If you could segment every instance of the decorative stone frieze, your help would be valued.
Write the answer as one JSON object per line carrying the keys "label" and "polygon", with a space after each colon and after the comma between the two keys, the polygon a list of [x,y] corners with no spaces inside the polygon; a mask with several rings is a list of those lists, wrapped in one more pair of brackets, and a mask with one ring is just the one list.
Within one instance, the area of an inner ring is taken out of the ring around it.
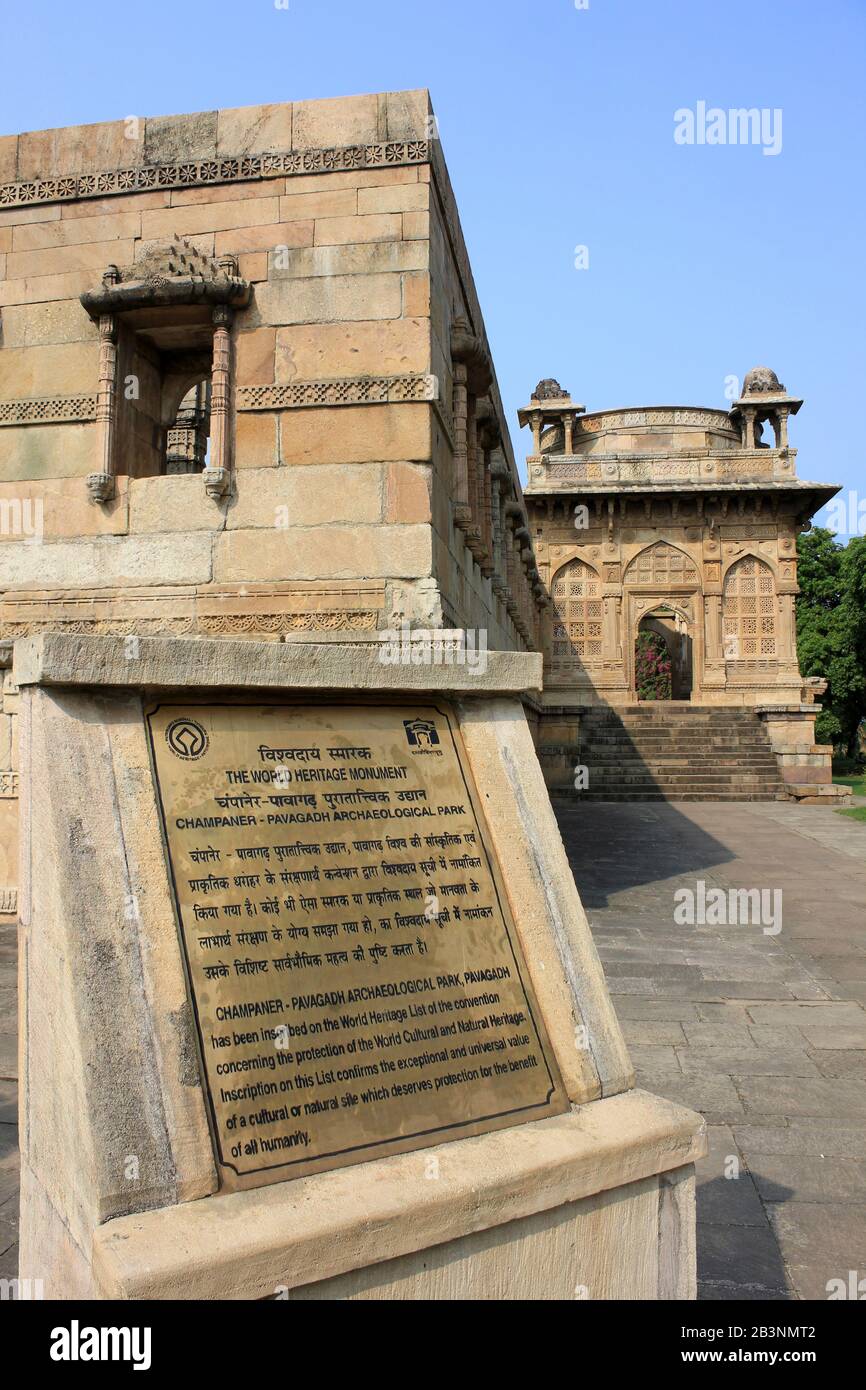
{"label": "decorative stone frieze", "polygon": [[7,208],[53,202],[105,197],[159,189],[188,188],[229,183],[426,163],[429,159],[429,141],[406,140],[223,158],[111,170],[100,173],[0,184],[0,207]]}
{"label": "decorative stone frieze", "polygon": [[406,375],[386,377],[362,377],[304,381],[276,384],[255,384],[238,387],[236,393],[236,409],[240,412],[284,410],[345,405],[386,404],[410,402],[433,402],[439,399],[439,385],[436,377],[429,375]]}
{"label": "decorative stone frieze", "polygon": [[66,396],[34,397],[0,401],[0,426],[15,426],[91,422],[97,418],[97,394],[89,394]]}

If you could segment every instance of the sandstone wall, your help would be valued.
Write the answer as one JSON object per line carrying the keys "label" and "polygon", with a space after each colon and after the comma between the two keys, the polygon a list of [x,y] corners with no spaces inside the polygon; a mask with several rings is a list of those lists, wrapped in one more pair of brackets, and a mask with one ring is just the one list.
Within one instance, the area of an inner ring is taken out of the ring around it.
{"label": "sandstone wall", "polygon": [[[514,594],[493,586],[453,525],[455,427],[453,417],[452,326],[459,318],[487,349],[482,318],[427,92],[417,91],[265,106],[28,133],[0,138],[0,642],[43,630],[150,635],[234,636],[278,641],[312,632],[367,636],[403,624],[483,629],[488,647],[517,650],[532,644],[540,613],[519,554],[509,560]],[[237,275],[251,287],[248,306],[235,310],[230,330],[229,452],[234,476],[226,497],[208,496],[200,474],[163,475],[167,395],[176,407],[214,333],[185,307],[169,331],[170,344],[190,347],[190,368],[166,382],[144,318],[117,314],[112,495],[95,504],[86,480],[101,471],[100,329],[78,298],[101,287],[107,267],[135,279],[130,267],[162,265],[177,242],[203,260],[233,257]],[[487,403],[501,430],[495,457],[513,505],[520,503],[520,487],[494,378]],[[14,797],[12,735],[0,742],[0,775]]]}
{"label": "sandstone wall", "polygon": [[[480,313],[426,91],[250,108],[31,133],[0,141],[0,507],[5,507],[0,535],[0,633],[13,637],[49,621],[82,624],[89,630],[134,630],[241,634],[252,609],[257,636],[314,628],[370,630],[403,620],[447,624],[487,628],[489,646],[525,645],[451,525],[450,322],[462,314],[483,337]],[[90,503],[83,479],[95,470],[98,334],[77,296],[97,285],[107,265],[128,266],[177,237],[210,258],[233,254],[254,295],[233,323],[232,442],[237,481],[227,502],[214,503],[195,476],[161,477],[153,430],[153,368],[122,339],[118,354],[118,390],[134,377],[138,397],[117,417],[117,495],[101,507]],[[41,543],[30,533],[39,506]],[[251,604],[232,601],[241,584]]]}

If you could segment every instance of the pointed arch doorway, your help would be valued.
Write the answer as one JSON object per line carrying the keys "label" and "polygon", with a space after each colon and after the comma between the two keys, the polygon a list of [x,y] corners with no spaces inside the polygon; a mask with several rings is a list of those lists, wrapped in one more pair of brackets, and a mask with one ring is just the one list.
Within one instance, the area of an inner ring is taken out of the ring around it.
{"label": "pointed arch doorway", "polygon": [[[641,699],[655,699],[690,700],[693,686],[693,644],[688,622],[676,609],[665,603],[661,603],[640,618],[635,639],[635,665],[637,693]],[[641,685],[637,679],[640,670],[649,671],[649,678]]]}

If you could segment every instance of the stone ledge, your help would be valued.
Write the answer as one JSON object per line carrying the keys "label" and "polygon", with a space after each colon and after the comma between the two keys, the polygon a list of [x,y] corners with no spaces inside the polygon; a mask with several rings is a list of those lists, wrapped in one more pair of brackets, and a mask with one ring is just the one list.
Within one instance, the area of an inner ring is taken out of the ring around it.
{"label": "stone ledge", "polygon": [[754,714],[764,718],[794,718],[814,716],[821,712],[822,706],[816,704],[799,703],[795,704],[762,704],[754,706]]}
{"label": "stone ledge", "polygon": [[806,781],[785,781],[785,790],[801,804],[820,805],[836,803],[839,807],[847,807],[853,804],[850,786],[836,783],[814,783]]}
{"label": "stone ledge", "polygon": [[[92,1262],[103,1296],[114,1299],[265,1299],[281,1287],[296,1288],[446,1242],[691,1164],[706,1152],[705,1124],[696,1113],[639,1090],[584,1105],[572,1113],[474,1138],[241,1193],[224,1194],[177,1206],[115,1219],[95,1230]],[[439,1160],[439,1181],[428,1180],[425,1165],[432,1154]]]}
{"label": "stone ledge", "polygon": [[381,644],[230,641],[226,640],[138,638],[43,633],[17,640],[14,649],[15,682],[19,685],[113,687],[155,690],[184,689],[245,689],[361,691],[385,693],[511,695],[542,690],[542,654],[488,651],[485,670],[463,665],[387,665],[381,659]]}

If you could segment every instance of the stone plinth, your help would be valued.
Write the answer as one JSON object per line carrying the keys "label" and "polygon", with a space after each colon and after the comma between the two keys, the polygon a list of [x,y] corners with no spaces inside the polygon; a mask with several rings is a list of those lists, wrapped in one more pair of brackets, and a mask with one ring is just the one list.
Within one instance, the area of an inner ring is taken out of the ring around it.
{"label": "stone plinth", "polygon": [[[22,691],[22,1277],[41,1277],[48,1297],[383,1297],[686,1298],[694,1296],[693,1160],[704,1151],[703,1124],[695,1114],[632,1089],[634,1077],[537,763],[520,695],[538,686],[538,657],[491,652],[485,675],[418,665],[380,669],[375,647],[141,640],[133,656],[123,640],[50,635],[18,643],[14,676]],[[562,1113],[247,1191],[222,1191],[162,837],[162,825],[144,714],[154,701],[272,701],[285,721],[297,699],[375,702],[432,698],[451,700],[486,846],[498,874],[561,1089]]]}

